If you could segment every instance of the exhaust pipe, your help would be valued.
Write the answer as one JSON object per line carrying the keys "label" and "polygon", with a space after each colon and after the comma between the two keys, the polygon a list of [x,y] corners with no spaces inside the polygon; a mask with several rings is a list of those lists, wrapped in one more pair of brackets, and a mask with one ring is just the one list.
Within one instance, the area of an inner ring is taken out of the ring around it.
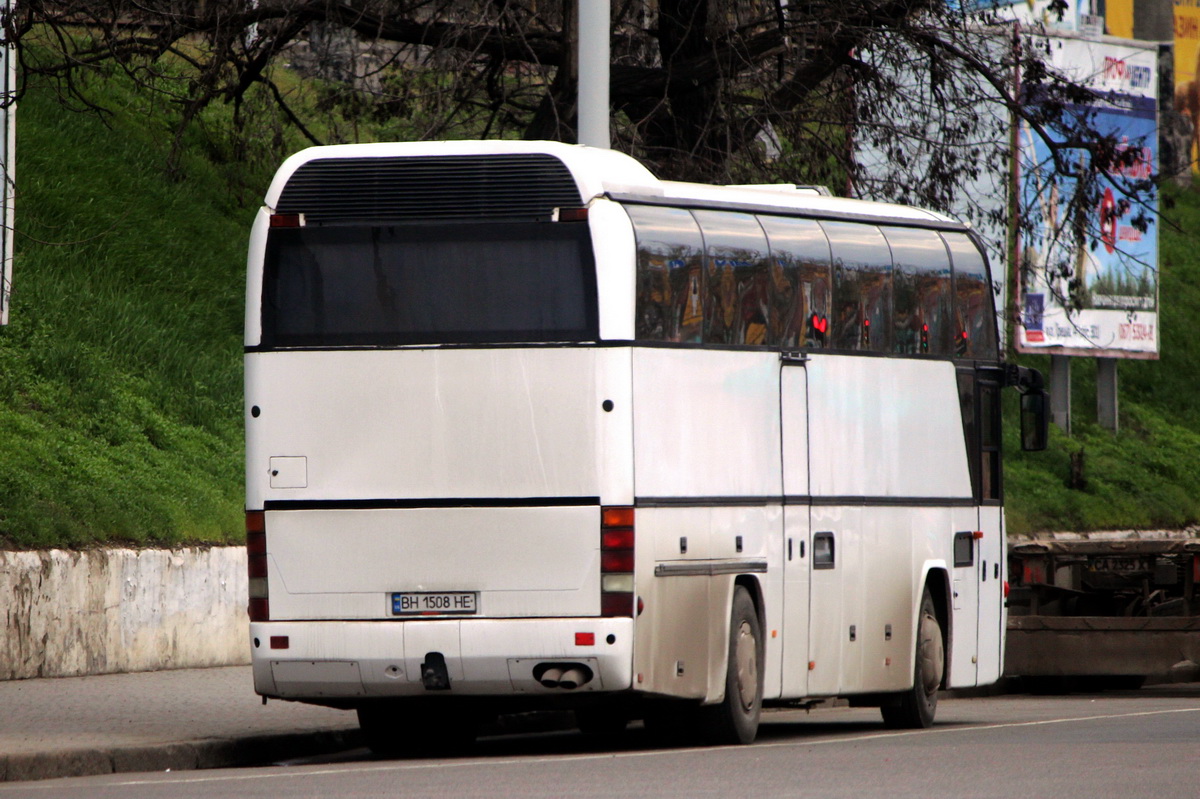
{"label": "exhaust pipe", "polygon": [[544,687],[551,688],[559,687],[561,678],[563,674],[563,669],[558,667],[551,667],[544,670],[538,680]]}
{"label": "exhaust pipe", "polygon": [[589,670],[582,667],[572,667],[562,673],[558,683],[559,687],[569,690],[574,689],[583,685],[590,681],[592,675]]}
{"label": "exhaust pipe", "polygon": [[533,677],[545,688],[561,688],[567,690],[572,690],[588,683],[593,679],[593,672],[588,666],[578,663],[547,662],[539,664],[533,668]]}

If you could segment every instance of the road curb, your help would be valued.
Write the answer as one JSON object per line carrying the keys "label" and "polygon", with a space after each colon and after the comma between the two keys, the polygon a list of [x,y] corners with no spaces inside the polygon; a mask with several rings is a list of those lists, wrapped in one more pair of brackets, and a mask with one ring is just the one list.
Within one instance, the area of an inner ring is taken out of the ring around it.
{"label": "road curb", "polygon": [[356,727],[342,730],[249,736],[231,739],[215,739],[144,746],[76,749],[0,756],[0,782],[30,781],[128,772],[179,771],[265,764],[274,761],[332,753],[362,746],[360,732]]}

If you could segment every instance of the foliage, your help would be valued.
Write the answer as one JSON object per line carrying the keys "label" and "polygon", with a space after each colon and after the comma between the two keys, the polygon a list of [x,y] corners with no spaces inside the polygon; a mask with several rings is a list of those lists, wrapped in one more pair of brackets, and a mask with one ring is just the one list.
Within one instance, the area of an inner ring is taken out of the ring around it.
{"label": "foliage", "polygon": [[20,112],[17,264],[10,326],[0,329],[0,506],[0,544],[17,547],[84,546],[105,540],[155,545],[239,540],[242,485],[240,338],[245,241],[252,212],[233,201],[247,186],[228,184],[226,167],[209,159],[213,146],[189,148],[174,181],[163,172],[165,150],[158,135],[168,123],[163,113],[123,79],[93,76],[87,88],[115,110],[105,119],[70,112],[44,87],[27,90]]}

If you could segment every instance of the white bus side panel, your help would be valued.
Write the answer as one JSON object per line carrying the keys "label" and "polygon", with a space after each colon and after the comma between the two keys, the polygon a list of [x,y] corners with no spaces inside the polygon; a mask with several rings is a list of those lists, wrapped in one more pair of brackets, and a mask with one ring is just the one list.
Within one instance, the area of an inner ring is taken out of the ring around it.
{"label": "white bus side panel", "polygon": [[633,355],[635,488],[638,497],[661,497],[717,500],[721,498],[776,497],[781,495],[779,436],[779,355],[773,352],[742,352],[677,349],[636,348]]}
{"label": "white bus side panel", "polygon": [[[638,620],[635,671],[640,679],[636,686],[650,692],[715,701],[723,697],[730,605],[734,574],[655,574],[656,568],[734,568],[779,570],[782,535],[779,398],[779,357],[777,353],[634,348],[633,361],[635,493],[637,497],[638,593],[646,607]],[[757,571],[754,578],[765,594],[768,668],[778,686],[780,639],[770,639],[770,629],[781,630],[780,606],[781,586]]]}
{"label": "white bus side panel", "polygon": [[[954,366],[949,362],[814,354],[807,365],[810,439],[811,535],[833,534],[835,555],[833,568],[812,570],[810,620],[808,694],[817,695],[901,690],[911,685],[916,617],[926,562],[950,560],[954,531],[976,529],[964,519],[975,515],[974,507],[936,507],[941,499],[952,505],[971,501],[972,493]],[[974,609],[970,618],[955,616],[951,621],[956,637],[951,659],[952,670],[976,657]]]}
{"label": "white bus side panel", "polygon": [[970,498],[972,494],[954,366],[950,361],[814,355],[808,365],[809,381],[812,492],[814,497],[919,498]]}

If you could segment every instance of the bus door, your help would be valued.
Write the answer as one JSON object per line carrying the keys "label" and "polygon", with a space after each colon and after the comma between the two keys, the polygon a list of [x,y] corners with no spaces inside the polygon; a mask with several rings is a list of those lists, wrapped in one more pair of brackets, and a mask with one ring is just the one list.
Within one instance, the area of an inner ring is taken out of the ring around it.
{"label": "bus door", "polygon": [[981,685],[1000,679],[1002,668],[1002,646],[1005,630],[1003,583],[1006,578],[1006,545],[1002,506],[1001,463],[1001,372],[996,369],[981,368],[977,371],[976,388],[978,419],[978,452],[971,456],[980,476],[976,488],[976,498],[979,505],[979,531],[983,534],[978,543],[977,554],[979,561],[979,659],[977,678]]}
{"label": "bus door", "polygon": [[950,682],[951,686],[964,686],[993,681],[999,677],[1002,614],[1003,554],[1005,549],[1000,509],[1000,372],[993,368],[982,367],[977,369],[960,369],[958,373],[959,393],[975,508],[956,509],[953,554],[953,575],[952,580],[954,616]]}
{"label": "bus door", "polygon": [[802,356],[784,352],[781,358],[781,404],[783,491],[784,495],[783,562],[784,581],[783,598],[782,697],[795,697],[808,695],[809,627],[810,497],[809,478],[807,372]]}

